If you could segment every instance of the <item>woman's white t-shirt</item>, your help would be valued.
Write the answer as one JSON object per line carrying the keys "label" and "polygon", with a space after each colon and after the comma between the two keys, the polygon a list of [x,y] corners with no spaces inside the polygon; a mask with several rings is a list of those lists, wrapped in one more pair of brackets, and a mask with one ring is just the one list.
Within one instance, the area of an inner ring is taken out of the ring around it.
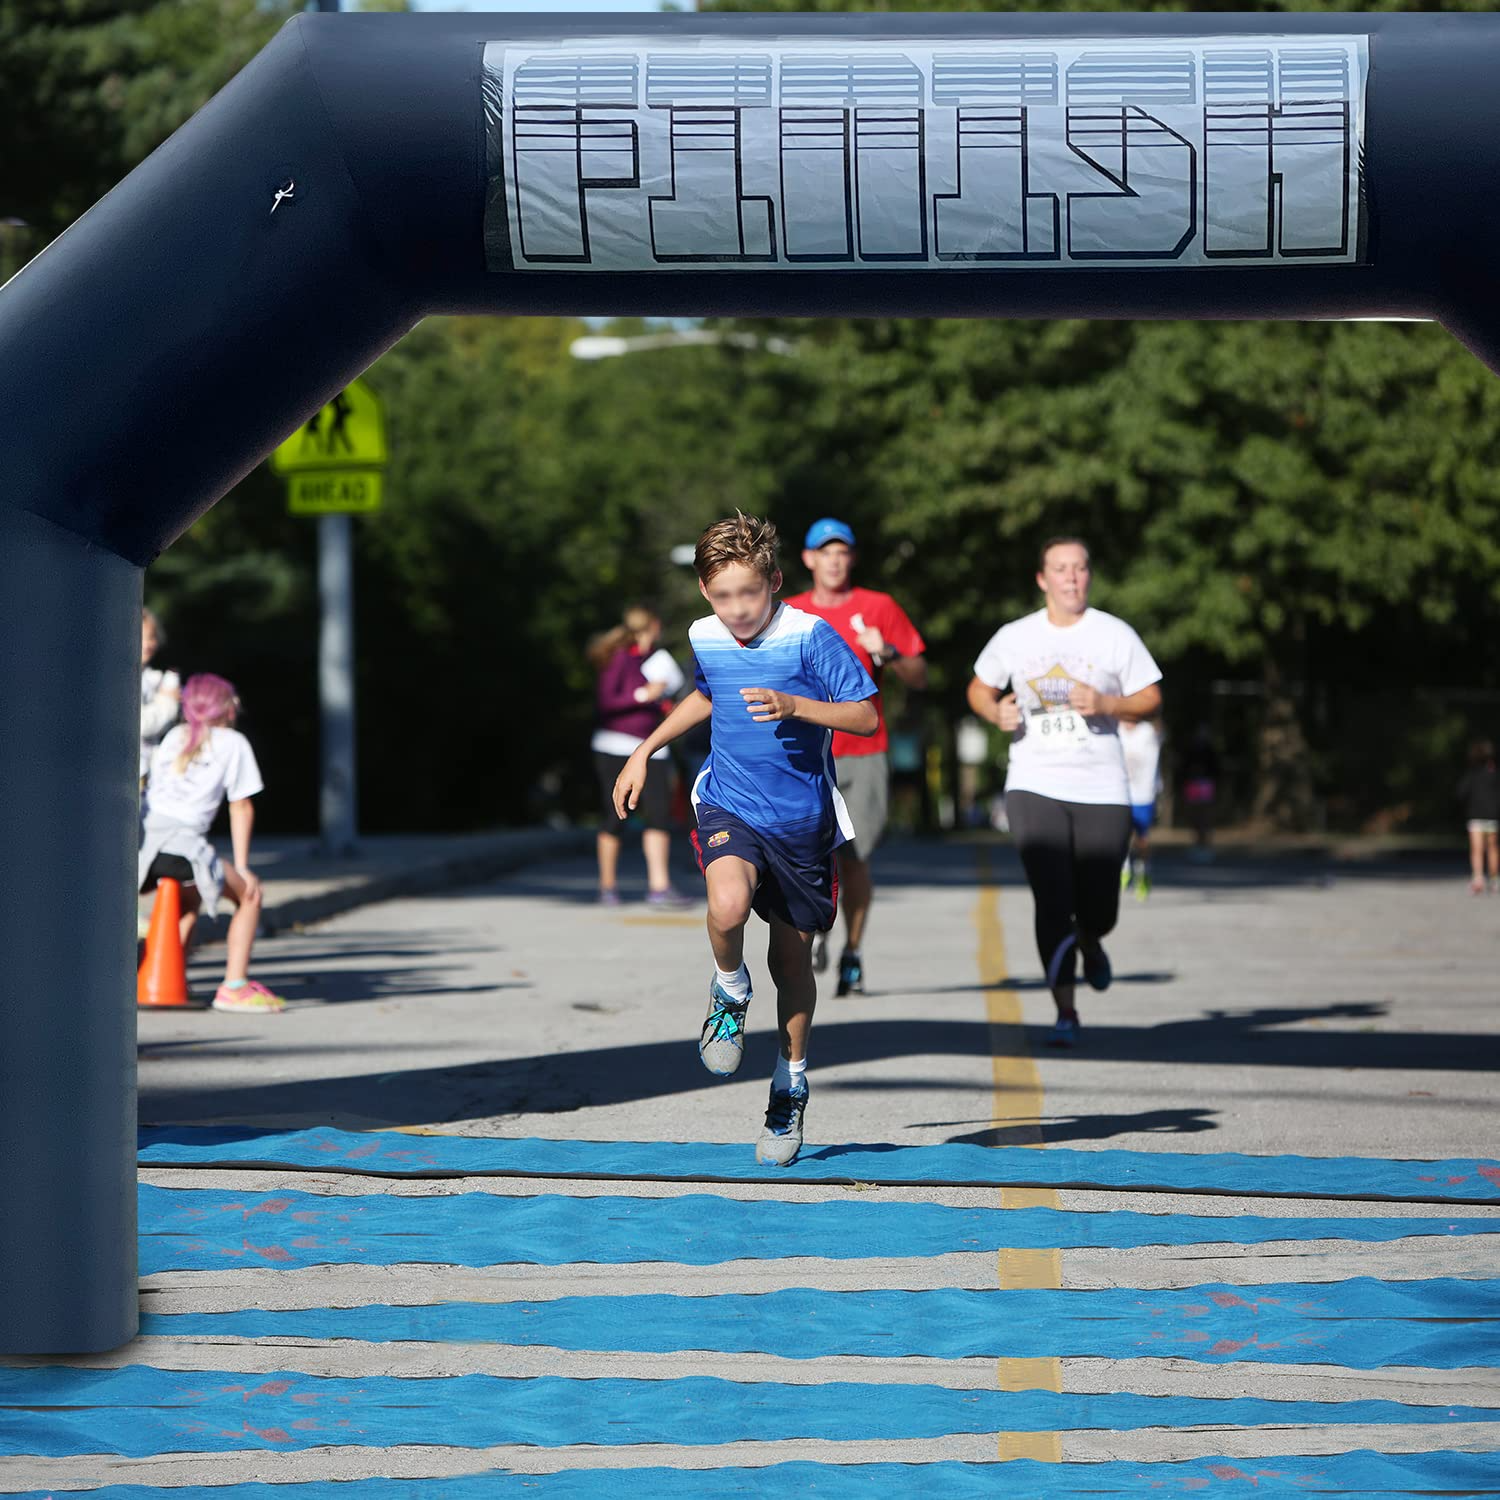
{"label": "woman's white t-shirt", "polygon": [[1129,805],[1129,791],[1117,720],[1107,716],[1084,718],[1068,709],[1068,694],[1075,684],[1087,685],[1110,696],[1130,696],[1161,679],[1161,672],[1133,628],[1116,617],[1091,607],[1071,627],[1053,625],[1044,609],[1003,626],[985,646],[974,665],[975,676],[994,689],[1015,691],[1024,722],[1011,741],[1006,791],[1028,791],[1058,800],[1092,804]]}
{"label": "woman's white t-shirt", "polygon": [[247,739],[235,729],[221,726],[210,729],[192,761],[179,774],[174,761],[187,742],[188,726],[179,724],[168,731],[153,753],[145,798],[145,820],[148,825],[170,824],[187,827],[206,835],[223,800],[241,800],[263,791],[263,783],[254,754]]}

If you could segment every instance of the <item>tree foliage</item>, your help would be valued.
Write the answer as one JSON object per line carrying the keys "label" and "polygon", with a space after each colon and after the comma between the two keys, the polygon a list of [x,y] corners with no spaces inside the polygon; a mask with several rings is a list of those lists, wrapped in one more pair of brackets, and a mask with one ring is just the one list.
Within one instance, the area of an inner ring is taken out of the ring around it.
{"label": "tree foliage", "polygon": [[[584,364],[567,353],[582,325],[563,320],[443,318],[424,324],[368,374],[389,407],[393,456],[385,511],[356,522],[362,817],[367,828],[468,827],[535,816],[554,776],[575,810],[592,805],[586,746],[593,707],[584,643],[638,597],[659,603],[679,652],[685,623],[703,609],[692,577],[668,553],[734,507],[773,516],[787,541],[788,586],[801,586],[797,541],[813,517],[839,513],[860,533],[862,581],[895,592],[927,635],[935,672],[927,719],[941,738],[959,715],[973,656],[998,623],[1034,606],[1034,549],[1049,534],[1081,531],[1095,552],[1098,602],[1135,622],[1166,669],[1169,729],[1213,721],[1250,806],[1280,823],[1447,817],[1448,768],[1468,732],[1496,727],[1500,667],[1488,645],[1500,627],[1500,383],[1439,328],[1414,325],[864,319],[724,324],[795,343],[795,356],[735,346],[680,348]],[[287,13],[286,5],[236,0],[0,0],[0,137],[23,144],[0,161],[0,213],[59,230],[248,58]],[[316,821],[315,526],[286,515],[281,486],[258,471],[201,520],[149,571],[148,595],[172,631],[169,665],[222,671],[240,685],[267,774],[266,825],[308,828]],[[931,10],[923,5],[703,1],[702,9]]]}

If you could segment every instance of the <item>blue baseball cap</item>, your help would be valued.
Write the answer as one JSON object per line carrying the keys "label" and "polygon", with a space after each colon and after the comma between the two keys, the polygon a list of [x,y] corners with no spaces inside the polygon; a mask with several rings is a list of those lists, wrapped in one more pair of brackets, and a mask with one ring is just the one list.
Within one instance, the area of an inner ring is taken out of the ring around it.
{"label": "blue baseball cap", "polygon": [[856,545],[853,530],[845,523],[832,517],[824,517],[814,522],[805,535],[804,550],[815,550],[834,540],[843,542],[852,548]]}

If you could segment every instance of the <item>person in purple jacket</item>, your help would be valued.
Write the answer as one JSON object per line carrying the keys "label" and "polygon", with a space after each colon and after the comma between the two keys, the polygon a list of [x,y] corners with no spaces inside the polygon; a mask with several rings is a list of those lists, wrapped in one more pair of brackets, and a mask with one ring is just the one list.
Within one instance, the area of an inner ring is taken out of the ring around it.
{"label": "person in purple jacket", "polygon": [[[631,753],[658,727],[685,685],[684,675],[669,653],[657,647],[662,624],[653,611],[637,604],[626,610],[621,623],[598,637],[589,645],[588,656],[597,673],[597,725],[591,743],[601,795],[601,824],[597,839],[600,903],[611,906],[620,903],[617,875],[623,820],[616,815],[612,788]],[[638,810],[645,824],[643,843],[648,879],[647,905],[660,907],[688,906],[692,900],[672,888],[669,876],[669,835],[673,767],[666,749],[651,759]]]}

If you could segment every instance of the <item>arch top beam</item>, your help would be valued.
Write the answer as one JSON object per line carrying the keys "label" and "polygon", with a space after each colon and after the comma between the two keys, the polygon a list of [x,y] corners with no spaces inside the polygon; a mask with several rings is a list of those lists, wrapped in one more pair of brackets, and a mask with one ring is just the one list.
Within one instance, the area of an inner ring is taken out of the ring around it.
{"label": "arch top beam", "polygon": [[[426,313],[1211,317],[1436,317],[1500,366],[1500,326],[1485,271],[1499,228],[1490,159],[1500,138],[1500,17],[1479,15],[640,16],[601,33],[597,17],[351,14],[297,17],[235,81],[0,294],[0,401],[11,441],[0,455],[0,493],[139,563],[151,558],[323,401]],[[66,404],[110,417],[60,430],[51,413]]]}

